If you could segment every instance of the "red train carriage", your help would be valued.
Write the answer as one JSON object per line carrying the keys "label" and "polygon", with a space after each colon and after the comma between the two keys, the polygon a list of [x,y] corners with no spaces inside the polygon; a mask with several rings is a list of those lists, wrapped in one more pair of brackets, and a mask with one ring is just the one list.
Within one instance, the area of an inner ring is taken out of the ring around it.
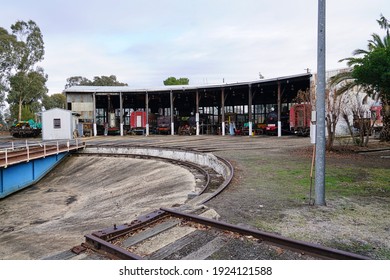
{"label": "red train carriage", "polygon": [[290,130],[291,132],[300,136],[309,136],[310,134],[311,110],[312,112],[311,104],[307,103],[303,103],[301,104],[297,104],[293,105],[290,109]]}
{"label": "red train carriage", "polygon": [[[142,111],[133,111],[130,116],[130,131],[128,131],[132,134],[145,134],[146,130],[146,126],[147,122],[149,125],[149,133],[155,133],[157,122],[156,115],[152,113],[146,114],[146,112]],[[148,117],[148,122],[147,121],[147,115]]]}

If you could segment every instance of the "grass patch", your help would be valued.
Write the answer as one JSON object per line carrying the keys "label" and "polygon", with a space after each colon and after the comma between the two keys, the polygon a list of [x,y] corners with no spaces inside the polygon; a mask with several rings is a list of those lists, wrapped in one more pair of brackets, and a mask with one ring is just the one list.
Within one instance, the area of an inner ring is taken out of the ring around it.
{"label": "grass patch", "polygon": [[[390,195],[390,179],[388,169],[353,169],[349,167],[344,168],[340,167],[327,167],[325,178],[325,188],[328,195],[343,196],[349,197],[350,196],[386,196]],[[288,188],[289,198],[296,199],[302,199],[309,190],[310,186],[310,170],[304,164],[297,164],[293,167],[273,169],[268,171],[273,173],[272,179],[280,186],[286,189]],[[315,172],[313,172],[312,186],[314,190],[315,180]]]}
{"label": "grass patch", "polygon": [[339,249],[340,250],[351,252],[369,257],[369,258],[374,257],[374,259],[379,259],[386,260],[390,259],[390,250],[385,248],[376,247],[375,245],[366,243],[360,241],[354,240],[353,240],[349,242],[344,242],[344,243],[336,241],[332,242],[328,246]]}
{"label": "grass patch", "polygon": [[388,170],[384,169],[363,169],[365,170],[346,168],[331,168],[327,171],[326,178],[326,182],[325,186],[329,193],[345,196],[352,196],[357,195],[359,196],[376,195],[380,196],[385,195],[390,195],[390,184]]}
{"label": "grass patch", "polygon": [[[250,156],[245,158],[240,162],[243,164],[242,175],[242,181],[244,185],[267,193],[271,197],[274,195],[282,199],[292,200],[296,203],[308,202],[311,182],[310,173],[310,161],[303,161],[292,158],[279,158],[276,160],[271,158]],[[333,164],[326,164],[325,185],[326,196],[330,198],[334,197],[373,196],[386,197],[390,196],[390,179],[388,169],[384,168],[371,168],[351,167],[351,165]],[[313,170],[312,187],[312,197],[314,196],[315,180],[315,170]]]}

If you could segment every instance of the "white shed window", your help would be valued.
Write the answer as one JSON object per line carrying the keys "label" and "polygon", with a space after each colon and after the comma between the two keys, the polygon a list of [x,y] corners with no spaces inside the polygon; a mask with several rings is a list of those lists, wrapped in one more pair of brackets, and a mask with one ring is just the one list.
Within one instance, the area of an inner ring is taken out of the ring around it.
{"label": "white shed window", "polygon": [[61,119],[53,119],[53,125],[54,129],[60,129],[61,127]]}

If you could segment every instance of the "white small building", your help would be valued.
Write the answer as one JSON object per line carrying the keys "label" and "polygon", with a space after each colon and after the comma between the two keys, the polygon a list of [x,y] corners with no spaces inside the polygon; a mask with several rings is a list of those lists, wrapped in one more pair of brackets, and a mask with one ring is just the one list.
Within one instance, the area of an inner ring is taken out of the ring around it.
{"label": "white small building", "polygon": [[75,135],[73,134],[74,130],[78,128],[78,124],[77,113],[71,111],[58,108],[54,108],[49,110],[41,112],[42,130],[42,141],[48,140],[52,140],[73,139]]}

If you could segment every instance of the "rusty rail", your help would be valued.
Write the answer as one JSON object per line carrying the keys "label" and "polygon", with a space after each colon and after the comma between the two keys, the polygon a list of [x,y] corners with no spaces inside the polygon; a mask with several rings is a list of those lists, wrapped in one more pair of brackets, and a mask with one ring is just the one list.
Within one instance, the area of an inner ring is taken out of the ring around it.
{"label": "rusty rail", "polygon": [[230,224],[192,214],[183,213],[173,209],[163,208],[141,217],[129,224],[125,224],[120,226],[116,226],[89,234],[85,236],[87,244],[91,245],[97,252],[102,251],[111,254],[120,259],[132,259],[134,260],[141,259],[141,257],[109,242],[114,239],[127,234],[135,230],[145,227],[151,223],[163,218],[171,216],[227,231],[241,234],[245,236],[251,236],[279,247],[298,252],[303,254],[307,254],[321,259],[344,260],[368,260],[368,257],[356,254],[303,241],[295,240],[274,234]]}
{"label": "rusty rail", "polygon": [[140,260],[143,258],[126,250],[120,247],[114,245],[93,235],[89,234],[88,234],[86,235],[85,236],[86,240],[89,244],[93,245],[95,250],[102,250],[105,252],[115,256],[116,257],[123,260]]}
{"label": "rusty rail", "polygon": [[166,208],[161,208],[161,210],[179,218],[187,219],[204,225],[208,225],[213,227],[238,233],[248,236],[252,236],[259,239],[288,249],[306,253],[315,256],[326,259],[345,260],[368,260],[368,257],[356,254],[311,243],[292,239],[278,235],[244,227],[230,224],[223,222],[210,219],[196,215],[189,214]]}

